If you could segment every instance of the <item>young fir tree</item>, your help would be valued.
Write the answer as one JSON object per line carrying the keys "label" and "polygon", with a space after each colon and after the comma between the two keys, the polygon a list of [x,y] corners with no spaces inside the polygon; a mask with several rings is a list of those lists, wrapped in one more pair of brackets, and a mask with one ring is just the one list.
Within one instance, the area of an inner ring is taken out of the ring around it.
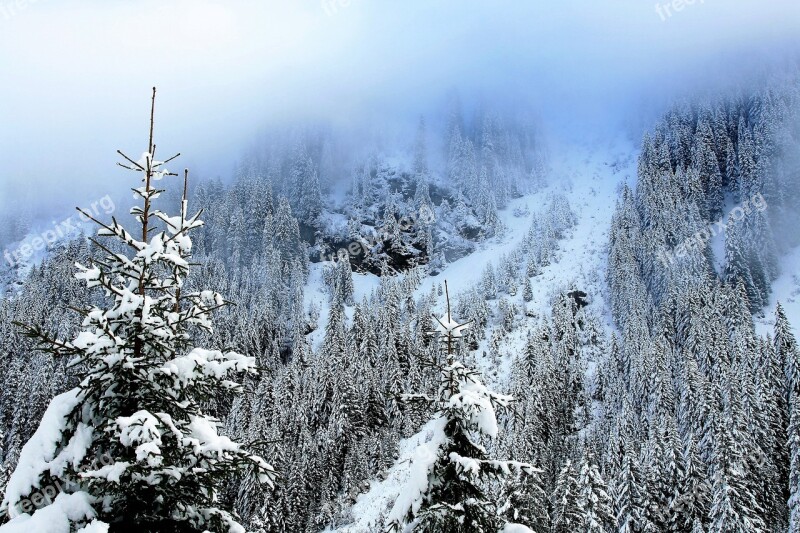
{"label": "young fir tree", "polygon": [[553,533],[572,533],[578,530],[583,518],[578,503],[580,495],[580,487],[578,481],[578,474],[569,458],[557,475],[552,498],[553,513],[552,528]]}
{"label": "young fir tree", "polygon": [[608,530],[614,523],[612,508],[612,501],[605,483],[600,474],[598,466],[594,460],[593,454],[587,450],[584,455],[578,482],[579,491],[578,508],[581,524],[579,531],[589,533],[602,533]]}
{"label": "young fir tree", "polygon": [[[441,365],[437,394],[433,397],[419,394],[402,395],[405,402],[421,402],[428,405],[435,413],[432,422],[436,436],[423,446],[430,448],[417,455],[423,459],[412,467],[421,470],[422,476],[413,476],[421,482],[396,502],[389,516],[388,532],[439,533],[493,533],[503,530],[508,524],[499,513],[499,503],[486,488],[483,482],[489,480],[499,480],[511,475],[533,474],[539,472],[531,464],[521,462],[491,459],[480,441],[485,438],[496,438],[498,431],[495,408],[508,406],[512,397],[500,395],[488,389],[477,372],[456,360],[454,351],[466,325],[452,320],[448,298],[446,314],[438,321],[437,332],[446,352],[445,364]],[[514,525],[519,532],[530,530],[524,526]]]}
{"label": "young fir tree", "polygon": [[800,371],[798,363],[800,356],[796,341],[782,307],[779,302],[776,311],[776,316],[774,346],[776,355],[783,361],[785,374],[785,387],[789,416],[787,432],[788,440],[788,452],[790,464],[789,473],[789,533],[800,533],[800,394]]}
{"label": "young fir tree", "polygon": [[523,299],[525,302],[529,302],[533,300],[533,292],[531,283],[530,278],[526,275],[523,282]]}
{"label": "young fir tree", "polygon": [[800,397],[794,395],[790,403],[790,416],[788,429],[790,466],[789,475],[789,498],[788,502],[789,512],[789,525],[788,529],[789,533],[800,533]]}
{"label": "young fir tree", "polygon": [[153,137],[154,88],[147,151],[138,162],[125,156],[125,168],[141,174],[142,184],[132,191],[143,203],[130,211],[141,225],[138,236],[128,232],[114,218],[110,224],[94,220],[101,227],[97,235],[114,239],[116,243],[95,242],[107,255],[87,267],[78,264],[78,277],[90,288],[101,287],[109,303],[107,308],[91,307],[83,311],[83,330],[70,342],[58,340],[36,326],[26,327],[28,335],[37,338],[48,353],[71,358],[71,365],[83,369],[79,387],[54,399],[11,480],[1,507],[14,517],[18,502],[41,486],[59,483],[92,504],[96,516],[116,532],[244,531],[231,514],[220,507],[217,494],[225,479],[232,474],[253,473],[261,483],[272,484],[276,475],[270,464],[217,432],[217,421],[204,412],[203,405],[223,393],[242,391],[233,377],[256,373],[255,359],[235,352],[192,348],[192,328],[211,333],[210,313],[226,304],[221,295],[212,291],[185,293],[181,290],[190,268],[191,243],[188,233],[202,225],[198,214],[188,217],[185,187],[180,216],[169,216],[152,206],[163,190],[156,187],[156,182],[171,175],[163,165],[172,160],[156,161]]}

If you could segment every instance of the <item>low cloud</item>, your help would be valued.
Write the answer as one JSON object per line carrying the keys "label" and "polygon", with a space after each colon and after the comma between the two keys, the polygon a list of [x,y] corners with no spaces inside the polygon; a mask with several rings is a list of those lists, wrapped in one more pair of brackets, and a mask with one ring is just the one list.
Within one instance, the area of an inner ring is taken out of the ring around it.
{"label": "low cloud", "polygon": [[[158,133],[163,150],[181,150],[195,174],[225,177],[262,127],[308,120],[325,120],[343,128],[376,127],[388,129],[413,125],[419,114],[440,110],[445,93],[457,87],[463,100],[501,107],[525,105],[538,110],[552,130],[562,133],[616,127],[697,88],[716,88],[741,82],[770,62],[795,61],[800,24],[800,4],[794,1],[698,0],[588,2],[581,0],[554,2],[428,2],[421,0],[393,3],[358,0],[267,1],[157,0],[100,2],[29,0],[11,16],[0,16],[0,66],[4,79],[0,92],[0,198],[16,203],[23,191],[37,191],[23,200],[39,212],[127,184],[113,166],[117,147],[133,153],[144,150],[149,87],[159,85]],[[7,13],[11,0],[0,0]]]}

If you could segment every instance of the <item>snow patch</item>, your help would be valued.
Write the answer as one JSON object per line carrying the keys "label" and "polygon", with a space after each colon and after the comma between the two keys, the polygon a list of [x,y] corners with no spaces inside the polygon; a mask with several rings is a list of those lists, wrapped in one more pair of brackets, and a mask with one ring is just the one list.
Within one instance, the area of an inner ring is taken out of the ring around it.
{"label": "snow patch", "polygon": [[0,526],[0,533],[70,533],[73,529],[73,524],[92,521],[88,525],[77,530],[76,533],[108,533],[109,525],[95,520],[96,514],[91,504],[92,499],[86,492],[78,492],[73,494],[60,494],[53,503],[37,511],[33,515],[23,514],[17,517],[7,524]]}
{"label": "snow patch", "polygon": [[445,418],[437,418],[427,423],[417,434],[401,442],[399,446],[399,457],[382,482],[372,482],[369,492],[359,496],[350,513],[354,521],[333,531],[340,533],[371,533],[382,528],[386,523],[398,518],[404,518],[413,503],[419,500],[419,496],[427,490],[428,476],[438,456],[438,451],[447,438],[444,432]]}
{"label": "snow patch", "polygon": [[91,443],[91,431],[78,431],[65,449],[56,457],[56,447],[67,425],[68,417],[81,400],[79,389],[73,389],[54,398],[50,403],[37,430],[21,451],[17,467],[9,479],[0,509],[8,512],[9,516],[13,518],[18,514],[17,504],[34,490],[40,488],[42,474],[49,472],[55,475],[61,473],[69,462],[78,463]]}
{"label": "snow patch", "polygon": [[800,330],[800,295],[800,245],[780,259],[780,267],[781,274],[772,285],[772,291],[769,304],[763,309],[761,317],[754,316],[757,333],[763,336],[774,333],[775,311],[778,302],[780,302],[788,320],[793,329],[796,336]]}

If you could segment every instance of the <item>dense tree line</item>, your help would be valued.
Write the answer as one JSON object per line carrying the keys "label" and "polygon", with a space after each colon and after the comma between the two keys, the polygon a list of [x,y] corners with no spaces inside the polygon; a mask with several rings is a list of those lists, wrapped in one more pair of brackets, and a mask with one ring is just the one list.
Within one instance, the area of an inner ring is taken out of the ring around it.
{"label": "dense tree line", "polygon": [[[192,411],[224,420],[224,434],[255,449],[278,474],[274,487],[245,476],[217,481],[216,500],[252,532],[316,532],[350,523],[352,503],[395,463],[398,442],[439,419],[448,429],[431,470],[440,473],[425,488],[419,508],[390,516],[377,529],[416,523],[424,530],[454,530],[466,520],[490,529],[520,523],[538,533],[795,531],[800,525],[800,399],[800,354],[788,320],[779,306],[774,333],[766,339],[756,335],[752,315],[768,303],[780,252],[794,243],[775,236],[796,221],[799,84],[774,81],[761,91],[671,110],[643,141],[636,187],[622,189],[610,230],[607,281],[615,334],[610,336],[578,287],[553,287],[550,295],[534,295],[533,280],[560,257],[559,241],[568,235],[577,219],[564,194],[552,191],[534,213],[521,243],[485,267],[477,284],[453,298],[453,316],[471,325],[448,352],[429,332],[444,306],[441,284],[419,291],[426,278],[503,230],[498,211],[514,198],[544,186],[547,162],[534,128],[479,111],[469,122],[454,104],[440,140],[430,141],[432,129],[421,120],[407,166],[378,151],[346,170],[332,155],[339,145],[329,133],[302,133],[261,148],[240,166],[231,185],[205,180],[191,190],[190,205],[203,211],[204,226],[193,228],[192,264],[181,289],[191,294],[212,287],[237,305],[215,310],[215,328],[191,332],[191,342],[224,353],[232,346],[253,359],[253,368],[232,389],[190,400]],[[102,295],[83,293],[72,266],[111,252],[79,238],[54,251],[0,307],[0,363],[9,370],[0,377],[0,486],[4,485],[51,397],[77,385],[79,377],[64,359],[38,353],[13,323],[33,324],[57,338],[73,338],[80,328],[80,316],[71,309],[102,305]],[[353,271],[381,273],[379,285],[369,296],[356,299]],[[323,310],[306,302],[306,285],[317,268],[328,299]],[[165,212],[184,211],[181,194],[165,193],[155,204]],[[330,201],[335,183],[349,173],[352,185],[343,202]],[[478,391],[479,406],[450,407],[462,390]],[[486,412],[497,409],[497,428],[470,419],[471,409]],[[549,313],[536,314],[531,303],[551,295]],[[361,253],[336,253],[358,241]],[[476,475],[484,466],[505,475]],[[519,338],[525,339],[515,354],[506,351]],[[470,492],[470,502],[452,499]]]}
{"label": "dense tree line", "polygon": [[[778,249],[793,242],[777,238],[775,230],[796,219],[797,183],[794,168],[800,137],[797,127],[798,84],[777,82],[758,92],[693,106],[679,106],[670,111],[643,142],[636,190],[623,189],[611,228],[608,278],[613,313],[619,332],[602,367],[596,396],[603,409],[592,436],[614,499],[617,531],[794,531],[798,524],[790,509],[796,500],[794,453],[793,398],[797,349],[780,306],[776,312],[777,321],[772,339],[756,335],[751,312],[760,312],[769,301],[771,283],[778,273]],[[721,248],[726,257],[714,257]]]}

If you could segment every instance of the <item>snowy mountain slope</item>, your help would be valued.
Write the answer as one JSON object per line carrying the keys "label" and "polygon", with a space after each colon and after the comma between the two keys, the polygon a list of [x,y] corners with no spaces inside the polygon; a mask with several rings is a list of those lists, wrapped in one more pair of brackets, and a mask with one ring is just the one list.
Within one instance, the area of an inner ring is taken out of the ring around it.
{"label": "snowy mountain slope", "polygon": [[761,335],[773,334],[776,304],[780,303],[783,307],[790,324],[795,325],[795,333],[797,335],[796,324],[800,324],[800,246],[781,258],[780,267],[781,275],[773,282],[770,303],[763,309],[761,317],[757,316],[755,318],[757,332]]}
{"label": "snowy mountain slope", "polygon": [[549,315],[554,298],[565,291],[578,290],[588,293],[588,311],[602,318],[602,322],[610,332],[612,324],[609,308],[604,297],[605,283],[607,234],[619,185],[635,179],[635,148],[622,138],[601,145],[579,144],[564,146],[553,162],[549,180],[550,186],[542,192],[519,199],[501,214],[512,236],[498,243],[488,243],[486,248],[450,265],[440,275],[425,280],[420,290],[430,290],[430,285],[448,280],[452,295],[477,284],[483,271],[489,263],[497,263],[497,258],[511,250],[528,228],[528,219],[514,219],[513,207],[528,205],[535,211],[543,209],[547,195],[555,191],[564,191],[577,218],[577,224],[560,243],[557,258],[542,269],[541,274],[532,278],[533,300],[526,304],[520,294],[511,299],[526,311],[521,324],[505,338],[499,350],[501,357],[498,362],[486,356],[486,341],[478,348],[477,364],[486,374],[487,381],[501,386],[513,355],[519,353],[528,331],[543,317]]}
{"label": "snowy mountain slope", "polygon": [[[633,183],[636,175],[636,148],[624,139],[616,139],[603,146],[585,152],[585,148],[578,146],[566,147],[563,155],[553,171],[553,178],[563,176],[568,182],[570,204],[579,218],[571,237],[561,243],[561,260],[544,268],[541,276],[534,278],[534,303],[539,305],[538,309],[543,312],[549,309],[549,299],[562,288],[572,286],[589,294],[590,307],[607,318],[607,324],[612,323],[603,295],[605,290],[606,250],[608,231],[619,188],[624,183]],[[541,296],[545,294],[549,297],[546,301]]]}
{"label": "snowy mountain slope", "polygon": [[[481,282],[481,275],[487,265],[497,262],[500,256],[513,250],[522,240],[528,229],[533,213],[544,209],[548,195],[559,190],[565,193],[577,217],[577,223],[559,244],[558,256],[532,280],[534,297],[527,305],[519,294],[513,298],[525,310],[516,328],[501,340],[499,360],[487,355],[487,340],[483,341],[475,353],[475,362],[485,375],[487,381],[503,390],[512,358],[524,347],[527,331],[549,312],[553,297],[566,290],[577,289],[587,293],[591,312],[600,317],[608,330],[612,329],[610,313],[604,297],[607,234],[619,185],[635,178],[636,159],[635,148],[626,140],[618,139],[605,144],[565,146],[553,162],[548,187],[540,192],[514,200],[501,214],[506,230],[504,234],[483,244],[478,251],[450,264],[438,275],[425,279],[418,290],[421,295],[447,280],[452,297]],[[407,491],[415,478],[411,459],[427,447],[434,432],[427,425],[418,433],[400,443],[398,459],[383,480],[371,482],[369,491],[359,496],[351,510],[352,522],[335,530],[341,533],[366,533],[376,530],[396,499]],[[375,286],[374,276],[354,276],[358,293],[362,294]],[[515,210],[530,208],[531,214],[520,217],[514,215]],[[593,371],[594,361],[589,361],[589,372]]]}

